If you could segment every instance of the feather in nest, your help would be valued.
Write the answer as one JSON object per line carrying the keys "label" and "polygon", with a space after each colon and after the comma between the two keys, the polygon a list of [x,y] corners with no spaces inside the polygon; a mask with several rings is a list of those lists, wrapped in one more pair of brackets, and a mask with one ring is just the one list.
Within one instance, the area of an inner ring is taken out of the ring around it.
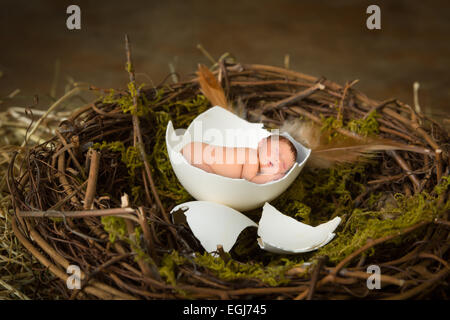
{"label": "feather in nest", "polygon": [[388,139],[376,137],[359,138],[344,137],[342,136],[331,138],[331,131],[327,130],[322,130],[320,126],[311,121],[306,121],[297,118],[286,120],[280,129],[282,131],[288,132],[291,136],[304,145],[311,149],[311,156],[308,165],[320,168],[329,168],[335,165],[343,163],[350,163],[367,160],[369,155],[379,152],[391,150],[402,150],[423,153],[429,153],[428,150],[418,147],[401,143]]}
{"label": "feather in nest", "polygon": [[199,84],[202,92],[206,98],[210,101],[213,106],[220,106],[228,110],[233,112],[232,108],[227,99],[225,95],[224,91],[222,87],[212,72],[205,66],[200,64],[198,68],[197,74],[199,78]]}
{"label": "feather in nest", "polygon": [[[379,152],[391,150],[403,150],[421,153],[430,153],[427,149],[400,143],[392,140],[376,137],[359,138],[344,137],[330,138],[331,131],[323,131],[320,126],[311,121],[307,121],[297,118],[293,119],[286,119],[280,129],[281,132],[287,132],[295,139],[312,150],[310,159],[308,163],[309,166],[321,168],[329,168],[335,165],[343,163],[350,163],[367,160],[369,155]],[[245,110],[245,105],[239,100],[235,109],[227,99],[223,89],[214,75],[205,65],[200,65],[197,74],[199,77],[199,84],[202,92],[212,105],[220,106],[242,117],[244,116]]]}

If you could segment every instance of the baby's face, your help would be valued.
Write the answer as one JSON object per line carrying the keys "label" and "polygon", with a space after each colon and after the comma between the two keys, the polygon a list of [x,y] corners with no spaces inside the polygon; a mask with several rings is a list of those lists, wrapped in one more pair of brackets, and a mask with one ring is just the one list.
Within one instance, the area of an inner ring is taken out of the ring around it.
{"label": "baby's face", "polygon": [[291,149],[289,142],[282,140],[267,138],[261,141],[259,145],[258,152],[260,168],[261,173],[269,174],[273,174],[286,173],[294,164],[296,160],[294,154]]}

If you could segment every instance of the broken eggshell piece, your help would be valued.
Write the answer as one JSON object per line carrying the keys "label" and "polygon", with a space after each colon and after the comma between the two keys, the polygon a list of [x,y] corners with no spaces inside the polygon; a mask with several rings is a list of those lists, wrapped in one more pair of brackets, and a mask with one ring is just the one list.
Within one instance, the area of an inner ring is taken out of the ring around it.
{"label": "broken eggshell piece", "polygon": [[279,133],[291,141],[297,150],[297,157],[296,162],[292,167],[281,179],[263,184],[258,184],[242,179],[234,179],[207,172],[190,164],[183,156],[180,151],[188,142],[202,142],[218,146],[250,148],[256,149],[260,140],[272,134],[263,128],[263,123],[251,123],[221,107],[216,106],[209,109],[196,117],[186,130],[175,130],[171,121],[169,121],[166,132],[166,142],[168,153],[172,167],[181,184],[195,199],[220,203],[241,211],[245,211],[260,207],[266,202],[274,199],[287,189],[301,171],[310,155],[311,150],[303,146],[287,133]]}
{"label": "broken eggshell piece", "polygon": [[315,227],[309,226],[281,213],[275,208],[268,203],[265,203],[259,224],[258,231],[258,243],[261,248],[270,252],[284,254],[292,254],[312,251],[325,245],[335,237],[334,231],[340,223],[341,219],[337,217],[325,223]]}
{"label": "broken eggshell piece", "polygon": [[174,221],[178,218],[177,216],[182,211],[183,216],[192,232],[207,252],[212,253],[216,251],[218,245],[222,245],[224,251],[229,253],[243,230],[248,227],[258,227],[258,237],[257,241],[261,249],[274,253],[285,254],[292,254],[313,251],[325,245],[335,237],[334,231],[342,220],[338,217],[330,221],[315,227],[309,226],[281,213],[269,203],[265,203],[259,225],[241,213],[227,206],[207,201],[192,201],[178,205],[172,209],[171,213]]}
{"label": "broken eggshell piece", "polygon": [[191,201],[176,206],[171,212],[172,215],[179,210],[183,210],[188,225],[194,235],[200,242],[206,251],[210,253],[217,250],[217,245],[222,245],[225,252],[230,251],[235,243],[240,233],[247,227],[257,227],[257,224],[239,212],[224,205],[206,201]]}

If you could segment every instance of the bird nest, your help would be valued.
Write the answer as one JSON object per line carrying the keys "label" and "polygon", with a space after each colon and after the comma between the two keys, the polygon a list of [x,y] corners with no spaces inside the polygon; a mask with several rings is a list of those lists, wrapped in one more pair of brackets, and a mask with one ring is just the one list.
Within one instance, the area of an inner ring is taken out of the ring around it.
{"label": "bird nest", "polygon": [[[416,146],[422,152],[404,151],[385,151],[365,162],[320,169],[306,167],[286,192],[272,202],[282,212],[311,225],[316,225],[335,216],[343,218],[334,240],[317,251],[296,255],[279,255],[259,250],[252,230],[244,230],[230,254],[218,249],[218,255],[207,254],[186,225],[173,223],[169,212],[176,205],[193,199],[179,183],[170,164],[165,143],[166,126],[170,120],[179,128],[186,128],[196,116],[212,106],[200,92],[197,79],[149,88],[136,86],[131,64],[127,64],[131,84],[123,91],[105,90],[102,98],[75,111],[59,125],[56,136],[42,144],[24,150],[20,157],[14,157],[9,167],[7,181],[13,199],[12,224],[14,233],[27,250],[61,281],[52,283],[61,297],[75,299],[183,299],[187,298],[236,299],[346,299],[350,298],[399,299],[418,297],[445,297],[444,284],[448,276],[449,223],[448,212],[449,158],[448,133],[435,122],[398,100],[375,101],[353,88],[355,81],[342,86],[323,78],[317,78],[282,68],[263,65],[239,64],[222,59],[213,69],[233,105],[242,106],[235,111],[248,121],[263,122],[267,128],[279,128],[287,119],[300,118],[312,121],[331,133],[334,138],[377,136]],[[79,267],[82,287],[71,290],[65,283],[74,282]],[[246,214],[257,223],[261,210],[255,210]]]}

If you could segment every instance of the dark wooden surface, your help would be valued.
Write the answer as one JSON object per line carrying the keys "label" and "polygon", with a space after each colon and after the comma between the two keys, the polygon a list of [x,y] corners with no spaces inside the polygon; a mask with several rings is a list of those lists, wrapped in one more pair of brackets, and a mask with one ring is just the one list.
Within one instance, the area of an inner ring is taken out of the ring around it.
{"label": "dark wooden surface", "polygon": [[[450,57],[450,2],[444,0],[432,1],[338,1],[319,1],[269,0],[231,2],[223,1],[77,1],[82,11],[82,31],[70,31],[65,28],[66,8],[72,1],[44,1],[2,0],[0,14],[0,70],[3,74],[0,80],[0,99],[17,88],[22,89],[17,101],[4,100],[0,108],[15,104],[32,103],[33,94],[40,94],[42,109],[48,104],[46,97],[51,90],[56,63],[60,65],[57,95],[62,95],[68,75],[77,81],[87,81],[99,87],[123,87],[129,79],[125,69],[124,33],[128,33],[131,38],[138,82],[159,83],[169,72],[168,63],[174,63],[177,71],[186,76],[196,69],[197,63],[209,63],[196,46],[200,42],[216,59],[224,52],[231,52],[242,62],[283,66],[284,54],[290,54],[290,68],[316,76],[324,76],[342,84],[348,80],[361,79],[356,87],[375,99],[399,98],[407,103],[413,104],[413,81],[420,81],[420,102],[425,111],[441,118],[449,117]],[[366,7],[374,2],[381,7],[382,30],[372,32],[366,28]]]}

